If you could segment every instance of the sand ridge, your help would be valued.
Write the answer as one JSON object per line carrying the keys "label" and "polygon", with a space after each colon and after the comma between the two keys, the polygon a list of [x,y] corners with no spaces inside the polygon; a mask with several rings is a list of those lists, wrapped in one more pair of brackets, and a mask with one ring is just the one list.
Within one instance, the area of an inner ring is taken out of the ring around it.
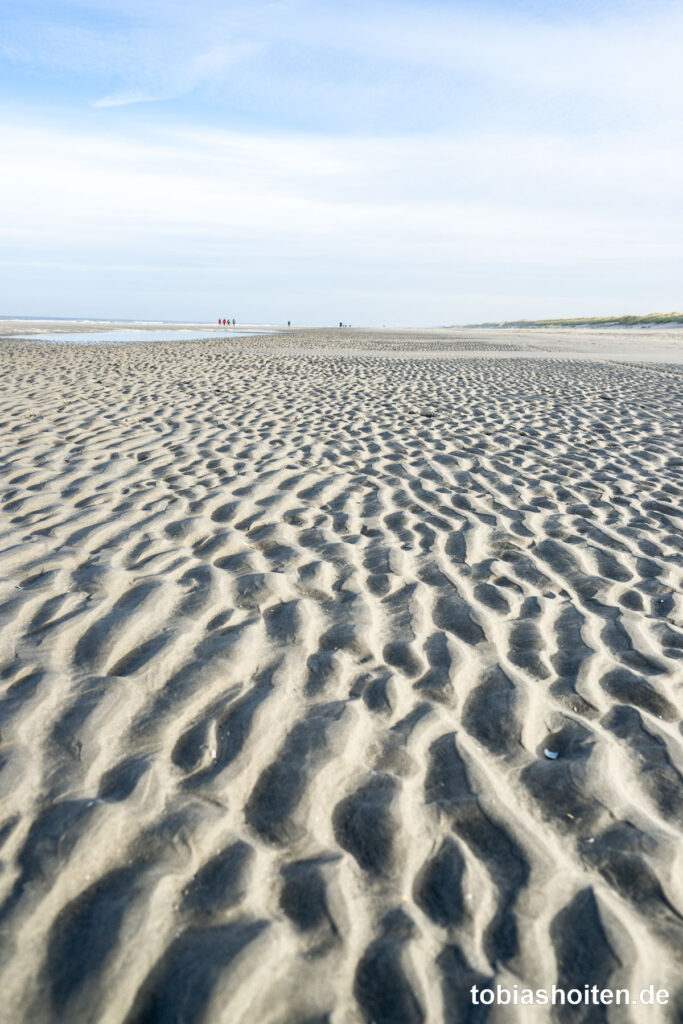
{"label": "sand ridge", "polygon": [[[471,984],[668,987],[673,1005],[589,1020],[676,1020],[683,1007],[679,983],[683,937],[681,674],[682,375],[680,367],[525,355],[527,342],[504,335],[437,355],[433,332],[348,332],[340,355],[340,332],[294,332],[278,338],[94,348],[3,342],[0,346],[0,796],[0,960],[4,1010],[9,1021],[224,1022],[287,1024],[485,1020],[470,1003]],[[540,1009],[491,1013],[494,1021],[545,1020]]]}

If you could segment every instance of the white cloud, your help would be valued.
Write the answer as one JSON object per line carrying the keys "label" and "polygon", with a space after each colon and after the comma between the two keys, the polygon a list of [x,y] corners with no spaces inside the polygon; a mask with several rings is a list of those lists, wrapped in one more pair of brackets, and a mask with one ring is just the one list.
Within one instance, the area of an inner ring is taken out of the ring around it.
{"label": "white cloud", "polygon": [[[0,164],[0,232],[7,258],[5,308],[17,308],[14,295],[69,295],[71,312],[85,280],[90,295],[118,286],[124,303],[144,276],[146,293],[164,296],[172,277],[173,302],[204,303],[229,275],[255,307],[296,293],[315,320],[343,296],[369,319],[388,320],[385,304],[426,321],[486,318],[535,312],[516,303],[536,299],[541,313],[598,311],[598,298],[617,310],[675,304],[683,227],[683,144],[679,114],[683,69],[678,53],[683,16],[680,5],[632,4],[585,16],[585,5],[542,5],[543,18],[518,9],[456,3],[284,3],[150,0],[141,8],[131,0],[65,0],[59,19],[31,20],[18,5],[0,47],[11,62],[29,65],[36,81],[56,84],[50,124],[27,97],[20,112],[7,108],[2,138],[11,159]],[[471,309],[448,308],[449,296],[471,294]],[[181,269],[192,279],[191,294],[181,295],[175,282]],[[220,131],[216,125],[249,124],[249,131]],[[572,309],[547,308],[564,294]],[[198,315],[179,305],[178,316]]]}
{"label": "white cloud", "polygon": [[[579,278],[591,309],[589,276],[601,276],[606,296],[624,293],[622,307],[656,308],[651,276],[657,267],[663,294],[676,283],[675,267],[683,254],[683,205],[679,187],[683,148],[657,136],[622,135],[603,140],[599,149],[587,140],[517,135],[469,138],[322,139],[299,135],[255,135],[196,130],[149,133],[144,141],[111,134],[94,135],[7,124],[2,135],[15,158],[0,167],[1,233],[6,249],[35,281],[50,281],[50,267],[89,265],[88,280],[96,274],[111,284],[137,266],[158,292],[184,268],[196,297],[222,274],[239,278],[250,303],[267,305],[287,280],[287,292],[310,285],[311,320],[335,304],[328,292],[352,292],[365,310],[370,296],[358,300],[363,282],[380,296],[393,293],[392,308],[420,309],[423,322],[506,315],[508,310],[446,310],[444,295],[469,280],[474,294],[504,278],[521,294],[549,294],[549,283]],[[73,269],[71,289],[76,297],[84,272]],[[378,308],[375,318],[385,323],[389,313]],[[198,315],[182,307],[179,317]]]}
{"label": "white cloud", "polygon": [[260,48],[256,45],[242,45],[231,46],[220,45],[201,52],[184,55],[149,77],[147,83],[128,90],[111,93],[93,102],[93,106],[97,108],[115,107],[141,103],[153,102],[185,95],[205,86],[214,87],[224,80],[228,71],[241,61],[248,59]]}
{"label": "white cloud", "polygon": [[322,4],[310,0],[288,4],[199,1],[191,6],[176,3],[104,4],[91,1],[81,5],[64,3],[58,17],[37,19],[19,5],[5,22],[0,52],[13,62],[81,77],[81,98],[104,108],[207,92],[229,109],[237,97],[241,109],[271,122],[293,116],[301,123],[321,116],[339,124],[419,126],[476,122],[486,126],[570,124],[583,130],[617,119],[621,125],[678,122],[683,80],[683,64],[679,57],[683,12],[679,5],[656,2],[593,10],[547,4],[542,17],[514,6],[494,8],[462,3],[370,3]]}

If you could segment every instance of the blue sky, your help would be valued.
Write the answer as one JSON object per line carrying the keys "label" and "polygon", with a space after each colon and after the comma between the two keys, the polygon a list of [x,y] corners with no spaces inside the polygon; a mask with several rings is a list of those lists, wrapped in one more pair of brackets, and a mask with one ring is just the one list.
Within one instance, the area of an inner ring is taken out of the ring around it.
{"label": "blue sky", "polygon": [[0,18],[0,117],[5,156],[0,165],[0,313],[211,320],[222,313],[246,322],[437,324],[528,316],[668,310],[679,306],[683,249],[683,129],[680,116],[683,80],[679,55],[683,10],[673,3],[407,2],[178,2],[147,0],[142,11],[130,0],[84,0],[80,3],[26,0],[5,5]]}

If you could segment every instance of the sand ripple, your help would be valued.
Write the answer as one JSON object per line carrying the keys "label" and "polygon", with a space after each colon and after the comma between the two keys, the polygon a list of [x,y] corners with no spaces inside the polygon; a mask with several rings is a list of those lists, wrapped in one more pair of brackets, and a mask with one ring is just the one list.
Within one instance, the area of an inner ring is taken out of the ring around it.
{"label": "sand ripple", "polygon": [[[431,335],[394,339],[387,354],[362,355],[362,335],[350,335],[348,354],[307,354],[294,346],[339,346],[338,336],[287,336],[291,351],[274,351],[272,340],[93,349],[5,343],[0,347],[0,795],[0,952],[4,1019],[12,1021],[394,1024],[487,1019],[469,1003],[471,984],[668,987],[677,1001],[664,1015],[575,1017],[571,1020],[678,1020],[683,939],[681,673],[682,447],[683,375],[678,367],[547,358],[406,356],[400,349],[436,345]],[[504,1020],[544,1020],[521,1008]]]}

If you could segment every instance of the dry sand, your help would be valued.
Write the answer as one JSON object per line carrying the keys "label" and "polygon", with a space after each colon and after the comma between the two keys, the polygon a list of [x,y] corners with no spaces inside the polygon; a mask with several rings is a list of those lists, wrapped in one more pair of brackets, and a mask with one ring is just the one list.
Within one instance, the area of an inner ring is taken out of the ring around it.
{"label": "dry sand", "polygon": [[681,1020],[683,927],[681,675],[681,495],[683,487],[681,334],[663,340],[675,354],[664,363],[651,338],[559,334],[329,331],[230,341],[101,347],[0,342],[0,765],[0,1017],[3,1022],[330,1024],[548,1020],[544,1009],[472,1007],[470,985],[669,988],[668,1007],[592,1008],[557,1020],[648,1022]]}

